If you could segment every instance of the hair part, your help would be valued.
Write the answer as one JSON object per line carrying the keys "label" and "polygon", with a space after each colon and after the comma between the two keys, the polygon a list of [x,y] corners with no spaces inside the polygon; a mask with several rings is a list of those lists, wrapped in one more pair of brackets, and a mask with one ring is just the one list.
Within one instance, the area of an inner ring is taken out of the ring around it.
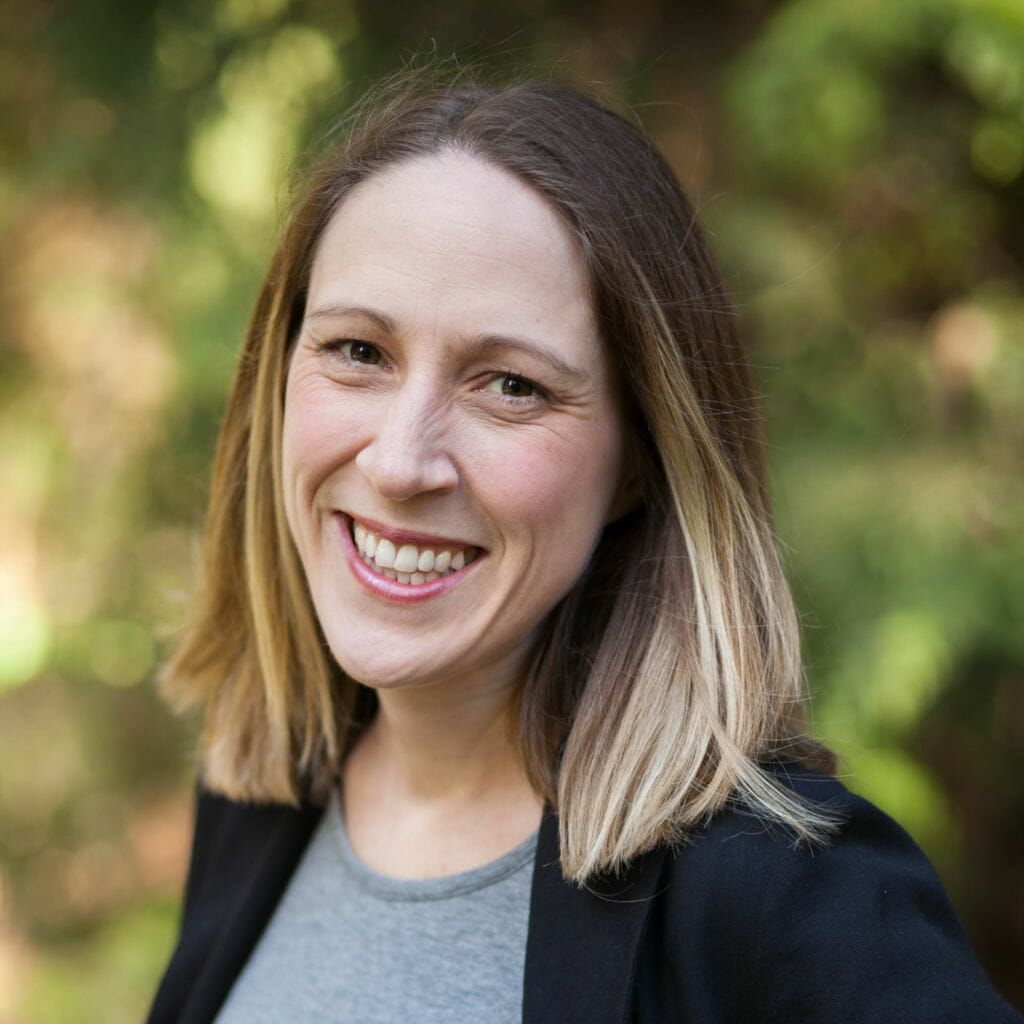
{"label": "hair part", "polygon": [[622,381],[639,501],[629,514],[607,527],[585,573],[552,613],[518,701],[519,740],[532,786],[560,813],[562,873],[580,882],[621,867],[658,843],[679,842],[730,800],[812,842],[826,836],[831,820],[775,782],[764,763],[780,756],[831,772],[835,758],[807,735],[797,619],[777,553],[765,481],[758,397],[733,328],[733,314],[693,210],[668,166],[641,132],[619,116],[575,91],[543,81],[493,88],[412,73],[358,108],[345,140],[314,167],[270,267],[246,336],[218,445],[194,619],[162,678],[165,691],[181,706],[205,705],[202,768],[207,785],[237,799],[321,801],[338,777],[345,753],[372,712],[373,693],[348,678],[332,658],[321,634],[282,507],[281,438],[287,361],[303,315],[311,267],[325,226],[355,186],[390,165],[447,151],[465,152],[515,175],[546,199],[571,229],[587,267],[601,332]]}

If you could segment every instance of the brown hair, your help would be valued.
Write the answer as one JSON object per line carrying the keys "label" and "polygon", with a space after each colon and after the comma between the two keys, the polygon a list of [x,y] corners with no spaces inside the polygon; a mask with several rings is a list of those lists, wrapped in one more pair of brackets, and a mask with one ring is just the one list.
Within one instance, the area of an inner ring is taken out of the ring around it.
{"label": "brown hair", "polygon": [[499,88],[413,79],[356,111],[343,142],[313,167],[267,275],[246,337],[218,447],[195,618],[164,678],[165,688],[184,704],[205,703],[204,773],[207,784],[232,796],[261,800],[319,799],[336,778],[368,693],[344,675],[325,648],[286,523],[279,475],[286,359],[302,318],[311,266],[323,229],[354,186],[391,164],[446,150],[462,151],[510,172],[539,192],[562,217],[578,242],[592,285],[600,328],[624,385],[639,499],[629,515],[607,527],[582,578],[554,610],[519,699],[520,740],[532,784],[560,812],[563,873],[581,881],[619,866],[659,842],[676,841],[732,797],[811,840],[828,830],[828,818],[776,785],[762,765],[779,755],[831,771],[833,756],[806,736],[797,622],[776,551],[766,489],[757,395],[735,333],[729,303],[693,211],[671,170],[643,134],[623,118],[574,90],[540,81]]}

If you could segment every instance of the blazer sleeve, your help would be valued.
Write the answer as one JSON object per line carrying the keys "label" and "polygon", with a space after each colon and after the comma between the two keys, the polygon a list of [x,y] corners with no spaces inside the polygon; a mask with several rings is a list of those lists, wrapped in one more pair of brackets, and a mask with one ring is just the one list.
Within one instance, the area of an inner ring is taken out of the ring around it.
{"label": "blazer sleeve", "polygon": [[728,947],[742,955],[741,963],[733,959],[730,979],[743,1004],[736,1019],[793,1024],[831,1021],[853,1024],[1009,1024],[1023,1020],[993,990],[970,946],[935,871],[907,833],[881,811],[832,780],[810,775],[790,783],[811,800],[826,794],[825,803],[845,819],[834,839],[819,851],[791,845],[783,837],[747,823],[738,835],[736,822],[716,835],[719,855],[728,868],[733,893],[745,885],[748,896],[731,897],[719,887],[720,926],[729,930]]}

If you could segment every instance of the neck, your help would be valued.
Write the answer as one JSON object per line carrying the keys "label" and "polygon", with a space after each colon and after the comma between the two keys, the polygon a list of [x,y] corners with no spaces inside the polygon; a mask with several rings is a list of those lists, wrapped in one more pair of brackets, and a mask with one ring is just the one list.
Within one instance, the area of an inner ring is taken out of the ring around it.
{"label": "neck", "polygon": [[541,802],[528,783],[512,722],[513,688],[511,684],[461,689],[450,685],[379,691],[379,714],[350,753],[343,776],[343,793],[349,838],[357,854],[372,869],[399,877],[426,877],[463,870],[491,861],[519,843],[538,826]]}
{"label": "neck", "polygon": [[379,769],[386,772],[388,782],[413,800],[450,800],[471,799],[502,777],[519,773],[520,765],[511,713],[511,696],[503,693],[480,693],[439,703],[433,696],[421,693],[401,694],[380,694],[379,712],[367,735],[370,747],[376,751]]}

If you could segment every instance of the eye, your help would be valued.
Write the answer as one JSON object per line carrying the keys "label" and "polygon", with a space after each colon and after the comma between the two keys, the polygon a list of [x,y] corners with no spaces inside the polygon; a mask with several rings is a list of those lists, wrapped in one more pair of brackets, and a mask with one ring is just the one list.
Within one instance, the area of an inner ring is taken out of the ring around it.
{"label": "eye", "polygon": [[487,385],[487,389],[498,393],[506,397],[515,398],[527,398],[532,397],[539,391],[534,384],[524,378],[508,374],[501,374],[492,379]]}
{"label": "eye", "polygon": [[336,343],[336,350],[354,362],[369,365],[379,364],[382,360],[382,354],[376,346],[367,342],[356,340],[345,340]]}

